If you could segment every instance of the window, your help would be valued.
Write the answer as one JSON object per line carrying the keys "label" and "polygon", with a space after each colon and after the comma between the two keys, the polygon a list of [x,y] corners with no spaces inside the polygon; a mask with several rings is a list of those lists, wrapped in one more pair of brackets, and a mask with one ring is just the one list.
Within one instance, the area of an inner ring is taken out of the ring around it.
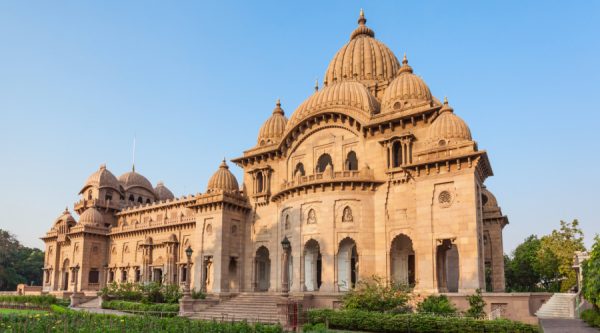
{"label": "window", "polygon": [[328,154],[324,154],[319,157],[319,158],[317,162],[316,171],[318,173],[323,173],[328,165],[330,165],[333,170],[333,165],[331,156]]}
{"label": "window", "polygon": [[88,200],[92,200],[92,191],[91,188],[88,192]]}
{"label": "window", "polygon": [[137,199],[138,203],[143,203],[143,198],[142,197],[138,197],[138,201]]}
{"label": "window", "polygon": [[395,141],[392,146],[392,167],[397,168],[395,167],[399,167],[402,163],[402,149],[401,144],[399,141]]}
{"label": "window", "polygon": [[97,269],[93,268],[91,269],[90,270],[88,276],[88,283],[92,284],[96,284],[99,283],[99,272]]}
{"label": "window", "polygon": [[354,151],[350,151],[347,155],[346,162],[345,164],[346,170],[358,170],[358,162],[356,154]]}
{"label": "window", "polygon": [[106,193],[105,198],[106,201],[112,201],[112,191],[108,190]]}
{"label": "window", "polygon": [[108,282],[110,283],[114,282],[114,271],[110,270],[112,271],[109,271],[108,278]]}
{"label": "window", "polygon": [[296,177],[301,176],[305,176],[305,171],[303,163],[300,162],[299,164],[298,162],[295,168],[294,175]]}
{"label": "window", "polygon": [[288,215],[286,215],[284,224],[284,228],[285,230],[289,230],[290,228],[290,216]]}
{"label": "window", "polygon": [[135,282],[140,282],[141,278],[141,272],[139,268],[136,268],[135,271]]}
{"label": "window", "polygon": [[187,276],[187,268],[186,266],[182,266],[181,269],[181,282],[186,282]]}
{"label": "window", "polygon": [[121,272],[121,282],[127,282],[127,272],[124,268]]}
{"label": "window", "polygon": [[135,200],[133,194],[130,195],[128,200],[131,202],[134,202]]}
{"label": "window", "polygon": [[151,203],[151,200],[150,199],[146,199],[146,203],[149,204]]}
{"label": "window", "polygon": [[256,185],[257,193],[262,193],[264,190],[264,179],[263,174],[262,172],[258,172],[256,176],[256,181],[257,187]]}

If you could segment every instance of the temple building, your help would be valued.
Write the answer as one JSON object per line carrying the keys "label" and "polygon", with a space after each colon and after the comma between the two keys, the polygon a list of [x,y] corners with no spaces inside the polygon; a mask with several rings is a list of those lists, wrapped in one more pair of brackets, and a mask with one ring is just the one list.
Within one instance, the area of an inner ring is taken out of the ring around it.
{"label": "temple building", "polygon": [[[80,200],[73,205],[76,216],[66,208],[43,238],[46,248],[43,289],[50,293],[93,292],[112,282],[151,282],[183,285],[189,275],[192,288],[217,295],[242,292],[334,294],[351,290],[360,279],[377,275],[392,283],[410,284],[419,292],[471,292],[478,288],[490,291],[504,291],[504,271],[502,231],[508,220],[484,182],[493,173],[486,151],[480,150],[468,126],[445,98],[441,101],[434,96],[423,79],[415,73],[406,56],[400,61],[388,47],[376,38],[361,10],[357,27],[328,65],[321,90],[317,87],[288,117],[278,100],[271,114],[261,111],[257,115],[269,116],[259,130],[256,144],[231,161],[244,170],[240,184],[224,160],[210,179],[205,192],[177,197],[160,181],[155,186],[135,169],[116,177],[104,164],[91,174],[80,190]],[[189,247],[193,252],[189,268],[185,251]]]}

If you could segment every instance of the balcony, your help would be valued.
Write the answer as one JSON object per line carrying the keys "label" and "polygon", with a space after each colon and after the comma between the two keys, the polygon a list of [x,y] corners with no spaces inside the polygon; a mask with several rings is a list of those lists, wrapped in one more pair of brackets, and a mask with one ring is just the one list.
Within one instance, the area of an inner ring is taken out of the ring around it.
{"label": "balcony", "polygon": [[361,170],[331,171],[326,171],[322,173],[318,173],[311,175],[297,177],[292,181],[287,181],[280,185],[280,191],[274,194],[272,198],[273,201],[278,201],[290,195],[305,193],[310,189],[314,192],[318,189],[323,190],[326,188],[342,190],[351,189],[353,190],[357,188],[363,190],[367,189],[372,190],[376,186],[384,182],[376,179],[375,179],[373,170],[365,168]]}
{"label": "balcony", "polygon": [[75,211],[85,210],[90,207],[104,208],[108,208],[118,210],[122,209],[119,200],[115,200],[93,199],[89,200],[83,199],[74,204]]}

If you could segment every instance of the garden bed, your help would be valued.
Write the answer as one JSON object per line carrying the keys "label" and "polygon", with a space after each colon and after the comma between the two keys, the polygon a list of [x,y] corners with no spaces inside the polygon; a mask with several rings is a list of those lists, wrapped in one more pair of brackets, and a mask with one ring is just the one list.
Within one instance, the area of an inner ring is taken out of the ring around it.
{"label": "garden bed", "polygon": [[148,304],[136,302],[114,300],[112,301],[102,301],[102,309],[109,309],[132,313],[137,314],[142,314],[153,315],[163,317],[172,317],[177,315],[179,311],[179,304],[157,303]]}

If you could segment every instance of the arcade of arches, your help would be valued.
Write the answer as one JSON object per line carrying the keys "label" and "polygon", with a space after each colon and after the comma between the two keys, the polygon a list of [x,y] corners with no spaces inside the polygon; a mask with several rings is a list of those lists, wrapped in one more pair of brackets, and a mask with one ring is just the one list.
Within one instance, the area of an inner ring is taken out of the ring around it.
{"label": "arcade of arches", "polygon": [[[44,290],[49,292],[94,291],[111,282],[155,282],[182,285],[189,282],[192,288],[214,294],[245,292],[287,292],[329,295],[350,290],[363,278],[378,275],[391,282],[411,285],[419,292],[469,292],[478,289],[504,291],[502,231],[508,222],[496,199],[483,183],[493,174],[487,151],[478,149],[486,142],[475,143],[468,126],[446,99],[436,99],[425,82],[409,64],[406,56],[400,60],[387,46],[377,39],[362,12],[348,41],[338,41],[342,49],[331,58],[321,87],[316,87],[293,112],[286,113],[278,100],[272,110],[252,111],[266,119],[258,134],[256,144],[231,161],[244,171],[239,181],[230,170],[227,162],[215,163],[216,170],[202,193],[176,197],[162,182],[152,183],[134,167],[117,178],[104,164],[90,175],[79,192],[80,197],[73,207],[76,215],[67,209],[55,220],[43,238],[46,248]],[[189,261],[185,249],[192,251]]]}

